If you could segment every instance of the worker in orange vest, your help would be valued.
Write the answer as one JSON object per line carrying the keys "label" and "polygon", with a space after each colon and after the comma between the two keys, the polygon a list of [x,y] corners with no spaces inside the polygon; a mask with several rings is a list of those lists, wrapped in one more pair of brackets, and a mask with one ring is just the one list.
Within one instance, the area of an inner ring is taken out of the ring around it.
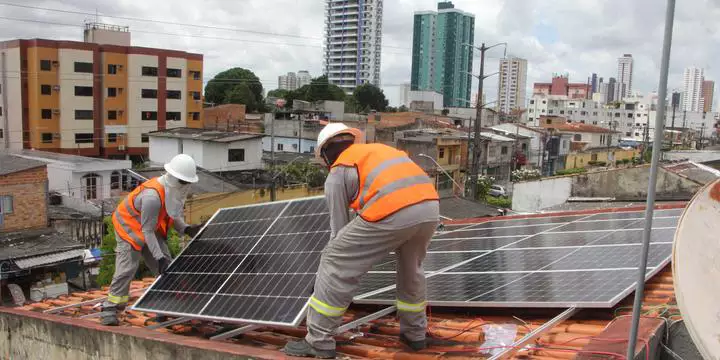
{"label": "worker in orange vest", "polygon": [[116,240],[115,261],[115,271],[110,288],[108,298],[102,305],[103,311],[100,322],[105,325],[118,325],[117,312],[126,306],[128,302],[130,285],[142,258],[153,273],[162,274],[172,261],[167,242],[167,235],[171,225],[178,233],[194,237],[204,225],[187,225],[184,220],[184,202],[192,184],[198,181],[195,162],[189,155],[179,154],[164,166],[165,174],[147,181],[138,186],[119,204],[112,216]]}
{"label": "worker in orange vest", "polygon": [[[330,213],[331,238],[322,255],[307,315],[308,334],[303,340],[288,343],[283,350],[289,355],[334,358],[336,354],[333,336],[358,287],[360,278],[392,251],[396,254],[397,274],[396,303],[401,329],[400,340],[415,351],[426,348],[426,280],[422,265],[431,238],[439,222],[438,195],[429,176],[403,152],[382,144],[363,144],[363,135],[360,130],[348,127],[340,123],[330,123],[319,133],[316,153],[330,169],[324,189]],[[350,220],[349,207],[358,215]]]}

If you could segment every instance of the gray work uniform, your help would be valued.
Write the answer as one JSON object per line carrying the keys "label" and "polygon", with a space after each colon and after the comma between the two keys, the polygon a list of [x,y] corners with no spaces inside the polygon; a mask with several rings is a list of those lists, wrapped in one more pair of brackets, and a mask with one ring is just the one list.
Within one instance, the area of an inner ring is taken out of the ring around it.
{"label": "gray work uniform", "polygon": [[314,348],[324,350],[335,349],[334,332],[341,323],[342,315],[352,301],[362,276],[391,252],[395,251],[397,263],[397,300],[401,331],[410,341],[417,341],[425,339],[427,323],[424,303],[426,296],[426,280],[422,265],[431,238],[439,221],[439,206],[437,201],[426,201],[405,208],[377,222],[368,222],[358,216],[351,220],[348,208],[359,192],[359,176],[356,168],[339,166],[332,169],[325,183],[325,196],[330,210],[331,240],[323,251],[307,316],[308,333],[305,339]]}
{"label": "gray work uniform", "polygon": [[[122,307],[128,302],[130,284],[137,271],[141,258],[145,260],[146,264],[154,274],[158,274],[158,259],[166,258],[169,263],[171,256],[166,239],[156,232],[157,224],[162,204],[158,193],[152,189],[145,189],[134,199],[134,207],[140,212],[141,228],[146,244],[141,251],[137,251],[126,241],[122,239],[115,233],[116,242],[115,257],[115,272],[110,287],[108,300],[104,302],[103,307],[107,309]],[[183,234],[187,225],[182,217],[173,219],[173,226],[179,234]]]}

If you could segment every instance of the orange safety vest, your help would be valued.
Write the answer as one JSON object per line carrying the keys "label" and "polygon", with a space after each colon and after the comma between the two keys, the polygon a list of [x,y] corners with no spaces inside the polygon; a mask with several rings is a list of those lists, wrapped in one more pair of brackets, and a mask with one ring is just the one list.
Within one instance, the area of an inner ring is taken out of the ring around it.
{"label": "orange safety vest", "polygon": [[381,144],[354,144],[342,152],[332,167],[339,166],[357,167],[359,175],[359,192],[350,205],[364,220],[372,222],[378,221],[406,207],[428,200],[438,200],[439,197],[429,176],[403,152],[389,146]]}
{"label": "orange safety vest", "polygon": [[153,189],[158,193],[161,203],[161,207],[158,218],[156,233],[166,238],[169,227],[174,223],[167,213],[165,205],[165,190],[163,185],[159,183],[157,176],[149,180],[136,187],[118,206],[114,212],[112,218],[114,229],[120,238],[127,242],[137,251],[141,251],[145,245],[145,238],[142,232],[141,221],[141,215],[134,205],[135,199],[140,193],[146,189]]}

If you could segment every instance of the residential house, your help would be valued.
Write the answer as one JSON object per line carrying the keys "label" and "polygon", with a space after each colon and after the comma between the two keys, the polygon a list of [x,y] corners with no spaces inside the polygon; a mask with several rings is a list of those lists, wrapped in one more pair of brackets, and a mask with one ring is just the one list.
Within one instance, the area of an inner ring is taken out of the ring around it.
{"label": "residential house", "polygon": [[541,116],[541,128],[547,129],[553,132],[565,134],[572,134],[572,138],[570,146],[570,151],[580,151],[594,148],[616,146],[619,142],[620,132],[592,125],[577,123],[569,123],[565,117],[557,116]]}
{"label": "residential house", "polygon": [[212,172],[219,172],[245,170],[259,169],[263,168],[262,157],[262,134],[233,132],[186,128],[177,128],[169,130],[150,132],[150,159],[151,163],[161,164],[169,162],[173,157],[179,154],[186,154],[191,156],[199,167]]}
{"label": "residential house", "polygon": [[493,177],[496,181],[501,183],[510,181],[510,175],[513,165],[513,147],[515,143],[514,139],[506,136],[500,135],[490,131],[484,131],[480,133],[482,148],[480,162],[480,167],[483,174]]}
{"label": "residential house", "polygon": [[582,168],[595,165],[606,166],[614,166],[617,161],[625,161],[629,162],[640,154],[639,150],[631,148],[622,148],[614,146],[609,148],[596,148],[583,151],[573,152],[566,156],[565,169]]}
{"label": "residential house", "polygon": [[[526,165],[534,168],[538,168],[542,165],[543,149],[543,140],[545,133],[545,131],[541,129],[529,127],[521,124],[509,123],[501,123],[488,128],[496,133],[503,132],[510,135],[519,135],[527,138],[528,147],[525,153],[526,157]],[[525,151],[521,144],[520,149]]]}
{"label": "residential house", "polygon": [[262,141],[264,151],[304,153],[313,153],[316,146],[318,134],[328,121],[341,121],[344,117],[344,103],[339,101],[321,101],[313,103],[295,100],[291,109],[283,108],[277,108],[274,112],[265,114],[264,122],[265,135]]}
{"label": "residential house", "polygon": [[263,131],[262,122],[252,122],[246,120],[246,106],[241,104],[224,104],[204,109],[204,128],[225,131],[238,131],[258,133]]}
{"label": "residential house", "polygon": [[40,161],[28,159],[5,153],[0,153],[0,232],[46,227],[48,223],[47,202],[47,191],[48,179],[46,163]]}
{"label": "residential house", "polygon": [[514,170],[524,166],[528,166],[530,162],[530,147],[533,137],[525,135],[519,134],[519,128],[516,128],[514,132],[495,127],[490,127],[483,130],[488,130],[496,134],[513,140],[511,151],[511,169]]}
{"label": "residential house", "polygon": [[103,200],[122,195],[123,190],[127,189],[127,177],[123,176],[126,170],[132,168],[132,162],[128,160],[114,160],[32,150],[20,150],[12,153],[18,156],[27,159],[40,161],[47,164],[48,180],[49,178],[48,190],[63,195],[63,198],[76,203],[88,200]]}
{"label": "residential house", "polygon": [[[454,125],[466,128],[472,128],[474,125],[474,121],[477,116],[477,108],[447,108],[448,111],[447,116],[453,120]],[[483,108],[481,116],[482,116],[481,127],[488,127],[493,126],[499,123],[500,118],[495,110],[488,108]]]}
{"label": "residential house", "polygon": [[397,113],[382,113],[375,116],[373,120],[368,121],[367,127],[374,127],[374,133],[366,132],[366,141],[370,143],[375,142],[394,146],[396,142],[395,136],[396,132],[407,130],[436,129],[455,129],[452,119],[448,117],[421,113],[417,112],[399,112]]}
{"label": "residential house", "polygon": [[463,183],[461,171],[464,167],[465,150],[467,139],[463,134],[456,131],[446,130],[424,129],[420,130],[409,130],[396,132],[396,148],[406,152],[411,159],[425,170],[431,178],[434,178],[438,191],[445,194],[462,194],[462,189],[455,185]]}

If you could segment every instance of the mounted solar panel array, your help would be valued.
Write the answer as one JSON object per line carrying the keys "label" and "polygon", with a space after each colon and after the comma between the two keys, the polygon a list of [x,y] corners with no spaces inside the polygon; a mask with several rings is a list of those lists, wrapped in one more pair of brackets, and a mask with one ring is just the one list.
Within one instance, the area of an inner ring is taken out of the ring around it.
{"label": "mounted solar panel array", "polygon": [[[450,226],[433,237],[425,263],[429,304],[436,305],[488,307],[494,306],[511,307],[612,307],[631,292],[635,285],[644,225],[644,211],[499,220],[473,225]],[[655,210],[648,265],[648,278],[657,272],[670,261],[674,232],[682,209]],[[354,300],[358,303],[391,304],[395,301],[395,260],[392,254],[363,278],[359,294]]]}
{"label": "mounted solar panel array", "polygon": [[202,231],[173,262],[168,269],[134,305],[135,310],[154,312],[171,315],[235,322],[245,322],[295,326],[302,320],[308,299],[311,294],[321,252],[330,236],[327,208],[323,198],[320,197],[218,210]]}

